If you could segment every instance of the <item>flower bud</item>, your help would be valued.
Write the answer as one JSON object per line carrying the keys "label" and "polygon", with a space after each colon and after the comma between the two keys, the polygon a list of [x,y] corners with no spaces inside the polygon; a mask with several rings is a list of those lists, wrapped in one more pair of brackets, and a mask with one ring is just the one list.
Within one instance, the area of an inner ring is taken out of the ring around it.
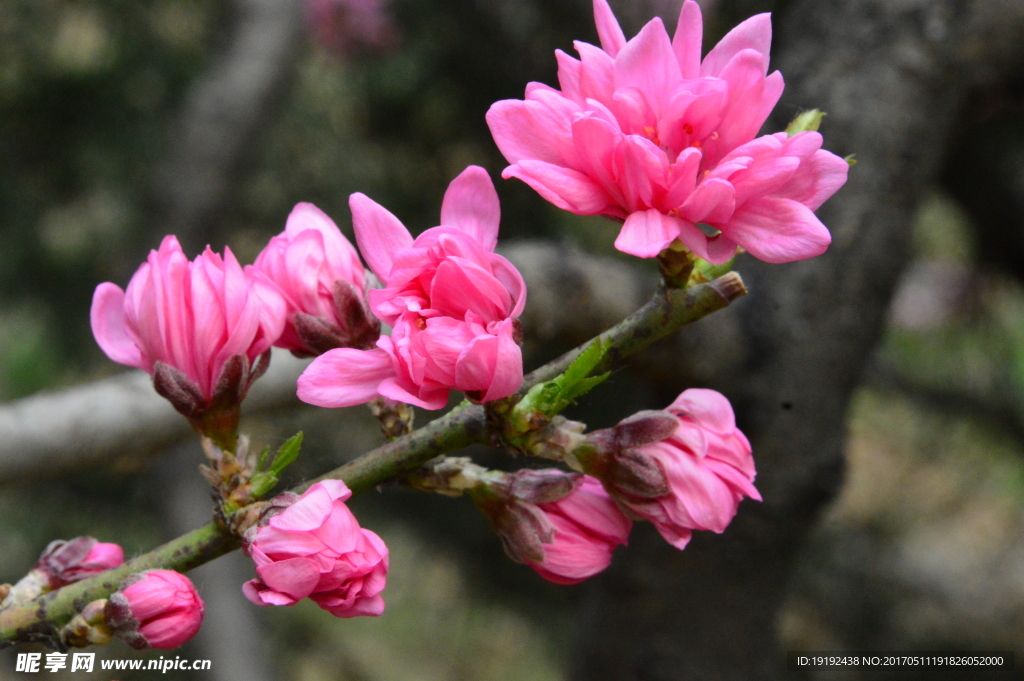
{"label": "flower bud", "polygon": [[57,540],[50,543],[44,551],[35,569],[44,572],[48,577],[51,590],[83,579],[120,565],[124,562],[124,550],[117,544],[100,542],[91,537],[79,537],[68,541]]}
{"label": "flower bud", "polygon": [[55,540],[46,547],[33,569],[7,592],[0,603],[0,608],[29,601],[42,594],[81,580],[122,564],[124,560],[123,550],[116,544],[99,542],[93,537],[78,537],[71,540]]}
{"label": "flower bud", "polygon": [[380,323],[369,313],[366,302],[367,275],[354,248],[330,218],[311,203],[298,203],[289,216],[284,232],[272,238],[248,271],[259,270],[277,285],[287,304],[287,320],[283,332],[273,345],[287,349],[298,356],[316,356],[336,348],[372,349],[380,333]]}
{"label": "flower bud", "polygon": [[307,597],[335,617],[375,616],[383,613],[385,605],[381,592],[385,586],[389,560],[388,548],[374,532],[362,528],[345,503],[352,493],[341,480],[324,480],[313,485],[289,506],[265,517],[265,523],[246,537],[245,551],[255,562],[257,578],[243,585],[243,594],[256,605],[292,605]]}
{"label": "flower bud", "polygon": [[617,546],[626,544],[632,525],[611,499],[597,480],[589,476],[583,476],[581,484],[569,494],[554,502],[540,504],[539,508],[554,528],[550,541],[543,543],[543,558],[537,561],[527,560],[527,564],[543,578],[558,584],[573,584],[578,583],[606,569],[610,563],[613,551]]}
{"label": "flower bud", "polygon": [[125,580],[121,590],[115,592],[110,596],[104,609],[105,624],[115,633],[135,649],[147,648],[168,649],[179,647],[192,638],[199,630],[203,617],[205,605],[190,580],[178,572],[163,569],[148,571],[131,576]]}
{"label": "flower bud", "polygon": [[[606,489],[623,508],[636,517],[651,521],[666,540],[678,548],[684,548],[695,530],[724,531],[736,512],[743,497],[762,499],[752,483],[755,473],[750,444],[736,425],[731,405],[723,395],[712,390],[692,389],[682,393],[665,412],[642,412],[613,428],[590,435],[597,453],[583,462],[586,471],[600,478]],[[674,421],[675,429],[667,428]]]}

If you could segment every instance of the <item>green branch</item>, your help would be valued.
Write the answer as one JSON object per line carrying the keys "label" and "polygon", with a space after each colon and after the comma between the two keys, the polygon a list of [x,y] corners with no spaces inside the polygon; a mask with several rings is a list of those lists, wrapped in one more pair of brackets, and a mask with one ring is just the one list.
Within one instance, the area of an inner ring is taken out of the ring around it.
{"label": "green branch", "polygon": [[[0,610],[0,643],[45,639],[91,601],[108,597],[129,574],[160,568],[184,572],[238,548],[239,541],[211,523],[167,543],[114,569],[46,594],[27,604]],[[465,404],[414,432],[386,444],[320,477],[343,480],[355,493],[365,491],[433,458],[477,442],[488,442],[489,434],[482,406]],[[727,306],[747,292],[738,274],[730,272],[709,283],[696,285],[686,289],[661,289],[641,308],[599,337],[610,343],[610,349],[593,373],[607,370],[637,351],[690,323]],[[520,394],[524,393],[535,384],[552,379],[562,373],[590,342],[526,375]]]}

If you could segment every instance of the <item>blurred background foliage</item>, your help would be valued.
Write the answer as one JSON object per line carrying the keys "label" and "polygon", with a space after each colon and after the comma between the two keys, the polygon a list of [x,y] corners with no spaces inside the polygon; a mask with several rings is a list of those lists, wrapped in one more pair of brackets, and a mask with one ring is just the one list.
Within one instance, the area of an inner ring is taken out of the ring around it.
{"label": "blurred background foliage", "polygon": [[[779,620],[785,644],[813,649],[879,646],[1024,648],[1024,290],[1010,241],[995,250],[983,235],[1020,233],[1019,214],[994,216],[966,190],[962,169],[950,162],[945,184],[923,201],[914,230],[916,256],[893,302],[887,334],[866,373],[851,417],[847,484],[805,552],[793,596]],[[88,331],[88,309],[94,285],[107,279],[122,285],[162,235],[161,182],[153,171],[178,143],[174,133],[191,86],[227,48],[242,3],[210,0],[0,0],[0,399],[9,400],[119,371],[99,352]],[[484,165],[496,180],[504,165],[482,117],[495,100],[521,97],[526,81],[555,82],[554,48],[570,51],[573,38],[596,41],[585,0],[401,0],[369,2],[320,2],[330,20],[307,10],[284,85],[240,155],[224,171],[231,181],[212,222],[185,240],[187,251],[229,245],[243,263],[251,261],[298,201],[316,202],[351,236],[347,196],[361,190],[390,209],[416,232],[435,224],[446,183],[468,164]],[[586,598],[586,587],[556,588],[503,558],[498,542],[467,503],[388,490],[355,501],[356,512],[393,548],[387,615],[377,620],[337,621],[308,605],[257,614],[272,678],[304,680],[563,679],[575,611]],[[166,510],[153,504],[169,474],[149,460],[41,483],[7,485],[0,495],[0,581],[16,581],[51,538],[90,533],[139,553],[169,534]],[[313,475],[380,442],[370,418],[309,408],[247,424],[256,441],[275,441],[304,428],[308,444],[296,476]],[[503,239],[566,239],[609,256],[617,225],[556,211],[519,182],[499,182]],[[986,121],[1001,133],[991,150],[998,185],[1024,178],[1024,126],[1019,106]],[[618,394],[594,398],[579,409],[592,424],[608,423],[644,406],[645,387],[618,376]],[[708,7],[707,47],[739,19],[785,3],[723,0]],[[615,2],[630,36],[654,10],[663,13],[671,30],[678,1]],[[116,643],[97,652],[115,658],[135,655]],[[5,662],[0,679],[17,678]]]}

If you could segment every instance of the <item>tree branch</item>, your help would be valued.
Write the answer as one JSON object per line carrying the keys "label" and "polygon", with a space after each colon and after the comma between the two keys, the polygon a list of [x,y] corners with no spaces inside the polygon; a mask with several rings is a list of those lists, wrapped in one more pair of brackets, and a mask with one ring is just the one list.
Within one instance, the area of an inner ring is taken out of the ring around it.
{"label": "tree branch", "polygon": [[[89,602],[109,596],[129,574],[149,569],[162,568],[186,571],[239,547],[238,540],[224,533],[212,523],[174,540],[117,568],[47,594],[32,602],[0,611],[0,643],[44,639]],[[364,491],[436,456],[486,439],[487,427],[483,408],[477,404],[458,408],[418,430],[372,451],[322,476],[343,480],[355,492]],[[599,337],[611,343],[608,355],[595,371],[603,371],[640,349],[692,322],[727,306],[747,292],[738,274],[730,272],[712,282],[681,290],[659,290],[645,306]],[[537,383],[557,376],[585,346],[581,346],[528,375],[520,392],[524,392]]]}

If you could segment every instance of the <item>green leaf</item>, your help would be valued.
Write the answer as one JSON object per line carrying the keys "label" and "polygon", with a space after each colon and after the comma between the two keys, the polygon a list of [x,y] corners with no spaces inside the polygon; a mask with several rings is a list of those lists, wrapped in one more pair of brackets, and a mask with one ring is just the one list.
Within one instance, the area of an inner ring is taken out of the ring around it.
{"label": "green leaf", "polygon": [[698,258],[694,264],[694,272],[699,274],[707,281],[711,281],[731,271],[735,262],[735,256],[728,261],[719,265],[715,265],[705,260]]}
{"label": "green leaf", "polygon": [[256,498],[261,497],[272,490],[278,484],[278,479],[277,475],[270,471],[263,471],[253,475],[251,479],[252,493]]}
{"label": "green leaf", "polygon": [[303,439],[303,432],[300,432],[288,439],[280,446],[275,455],[273,462],[270,467],[270,471],[275,474],[278,474],[298,457]]}
{"label": "green leaf", "polygon": [[817,109],[813,109],[801,113],[794,118],[792,122],[788,125],[785,131],[789,137],[805,131],[818,131],[823,118],[826,114]]}
{"label": "green leaf", "polygon": [[270,446],[264,447],[259,456],[258,462],[256,468],[257,471],[263,470],[268,456],[270,451]]}

